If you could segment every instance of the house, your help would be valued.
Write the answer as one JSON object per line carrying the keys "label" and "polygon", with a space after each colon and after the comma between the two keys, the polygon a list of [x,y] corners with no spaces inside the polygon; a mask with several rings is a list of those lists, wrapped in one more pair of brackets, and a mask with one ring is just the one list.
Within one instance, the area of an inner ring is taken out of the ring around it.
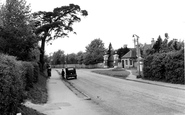
{"label": "house", "polygon": [[[122,55],[121,61],[123,69],[124,68],[128,68],[137,67],[137,49],[136,51],[137,46],[135,42],[136,42],[134,39],[134,47],[136,48],[130,48],[130,51],[123,56]],[[152,48],[155,42],[154,38],[152,38],[151,43],[152,44],[146,44],[146,42],[143,46],[142,44],[139,45],[142,50],[143,50],[143,54],[146,54],[147,49],[148,49]],[[140,54],[141,56],[141,52],[139,52]],[[142,60],[142,58],[139,59]]]}
{"label": "house", "polygon": [[136,53],[137,55],[136,50],[136,48],[131,48],[130,51],[123,56],[122,56],[121,60],[122,66],[123,68],[127,68],[136,67],[137,58]]}

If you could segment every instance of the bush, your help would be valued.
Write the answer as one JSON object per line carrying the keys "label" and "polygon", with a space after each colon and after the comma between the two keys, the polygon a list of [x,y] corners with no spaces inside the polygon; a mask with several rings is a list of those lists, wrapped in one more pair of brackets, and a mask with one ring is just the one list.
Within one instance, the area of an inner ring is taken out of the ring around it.
{"label": "bush", "polygon": [[34,83],[37,83],[38,81],[39,72],[40,72],[39,66],[36,62],[32,62],[32,64],[34,68],[33,67],[34,71],[34,76],[33,74],[34,80],[33,79]]}
{"label": "bush", "polygon": [[33,88],[34,78],[34,68],[31,62],[22,62],[23,68],[24,66],[24,70],[25,80],[24,80],[26,83],[25,90],[27,91],[31,89],[29,88]]}
{"label": "bush", "polygon": [[152,79],[154,77],[152,73],[153,71],[152,66],[151,68],[151,63],[153,60],[154,56],[152,55],[148,55],[150,56],[146,56],[144,59],[143,65],[144,63],[143,70],[144,78],[147,79]]}
{"label": "bush", "polygon": [[182,50],[180,51],[167,53],[167,57],[164,60],[166,61],[165,70],[166,70],[165,72],[166,80],[167,82],[176,83],[184,84],[185,83],[184,78],[184,52],[183,54],[184,50]]}
{"label": "bush", "polygon": [[24,96],[24,90],[23,81],[21,77],[22,76],[22,72],[20,69],[21,67],[19,63],[17,62],[15,57],[2,54],[0,54],[0,90],[0,113],[1,115],[14,114],[18,112],[17,107],[23,102]]}
{"label": "bush", "polygon": [[185,83],[184,78],[184,50],[179,50],[181,51],[176,51],[165,53],[158,53],[145,57],[144,62],[143,72],[144,74],[144,78],[147,79],[153,80],[162,81],[173,83],[178,83],[183,84]]}
{"label": "bush", "polygon": [[154,55],[153,60],[151,63],[152,67],[152,72],[151,73],[153,77],[152,79],[158,81],[165,81],[165,74],[164,76],[165,68],[165,63],[164,59],[166,55],[165,53],[160,53],[162,54],[158,54]]}

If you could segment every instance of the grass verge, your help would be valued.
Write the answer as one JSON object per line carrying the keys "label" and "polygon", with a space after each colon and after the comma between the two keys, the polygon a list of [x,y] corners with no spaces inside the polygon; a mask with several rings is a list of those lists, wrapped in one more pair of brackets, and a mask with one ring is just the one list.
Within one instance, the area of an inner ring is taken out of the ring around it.
{"label": "grass verge", "polygon": [[[47,77],[45,73],[40,73],[38,78],[38,82],[35,84],[34,85],[32,89],[29,89],[31,90],[27,92],[27,99],[31,101],[32,103],[37,104],[43,104],[47,102],[48,95],[47,92]],[[24,106],[26,105],[21,105],[19,108],[19,113],[21,113],[23,115],[46,115],[44,114],[39,112],[31,108]]]}
{"label": "grass verge", "polygon": [[123,69],[117,68],[118,69],[106,70],[97,70],[91,71],[99,74],[101,74],[106,75],[114,77],[126,79],[124,78],[128,77],[129,74],[131,74]]}
{"label": "grass verge", "polygon": [[23,105],[22,104],[19,108],[19,113],[21,113],[21,115],[46,115],[44,114],[39,112],[31,108],[27,107]]}
{"label": "grass verge", "polygon": [[28,101],[29,99],[32,103],[37,104],[42,104],[47,102],[48,95],[47,92],[47,78],[45,73],[40,73],[38,78],[38,82],[35,84],[34,85],[32,89],[28,92]]}

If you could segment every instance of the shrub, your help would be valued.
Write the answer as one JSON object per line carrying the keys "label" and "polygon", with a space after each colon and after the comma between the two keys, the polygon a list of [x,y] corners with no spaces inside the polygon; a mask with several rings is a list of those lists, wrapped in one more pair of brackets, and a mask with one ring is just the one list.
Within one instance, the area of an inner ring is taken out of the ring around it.
{"label": "shrub", "polygon": [[34,68],[33,67],[34,71],[33,69],[34,73],[34,76],[33,74],[34,80],[33,79],[34,83],[37,83],[38,82],[38,78],[40,70],[39,71],[39,66],[36,62],[32,62],[32,64]]}
{"label": "shrub", "polygon": [[178,83],[183,84],[185,83],[184,76],[184,51],[183,49],[179,51],[175,51],[166,53],[156,53],[152,55],[145,57],[144,62],[143,72],[144,74],[144,78],[153,80],[162,81],[173,83]]}
{"label": "shrub", "polygon": [[158,54],[154,55],[153,60],[151,63],[152,67],[152,71],[151,72],[153,73],[151,73],[153,77],[152,79],[158,81],[165,81],[165,74],[164,76],[165,70],[165,63],[164,59],[166,55],[165,53],[160,53],[162,54]]}
{"label": "shrub", "polygon": [[144,78],[148,79],[152,79],[153,77],[152,70],[153,72],[152,66],[151,68],[151,63],[153,60],[154,56],[152,55],[148,55],[150,56],[146,56],[144,59],[143,65],[144,63],[143,70]]}
{"label": "shrub", "polygon": [[176,83],[184,84],[185,83],[184,78],[184,53],[182,52],[184,52],[182,49],[181,51],[173,52],[169,52],[164,60],[166,61],[165,70],[166,70],[165,72],[166,80],[167,82]]}
{"label": "shrub", "polygon": [[24,93],[23,82],[21,77],[22,75],[22,71],[20,71],[21,66],[20,65],[16,60],[16,58],[15,57],[2,54],[0,54],[0,114],[2,115],[13,114],[17,113],[17,108],[23,101],[24,97]]}
{"label": "shrub", "polygon": [[23,68],[24,66],[24,71],[25,77],[26,87],[25,88],[27,92],[30,88],[33,88],[34,78],[34,68],[31,62],[22,62]]}

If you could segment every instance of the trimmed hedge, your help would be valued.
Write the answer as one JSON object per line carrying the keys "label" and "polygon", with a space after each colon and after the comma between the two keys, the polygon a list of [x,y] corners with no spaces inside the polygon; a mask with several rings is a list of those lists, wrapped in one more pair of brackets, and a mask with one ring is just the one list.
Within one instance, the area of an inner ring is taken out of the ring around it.
{"label": "trimmed hedge", "polygon": [[32,64],[33,63],[27,62],[22,62],[22,64],[24,68],[24,73],[25,77],[24,75],[26,84],[25,90],[27,91],[31,89],[29,88],[33,88],[34,78],[34,68]]}
{"label": "trimmed hedge", "polygon": [[12,56],[8,56],[3,54],[0,54],[0,114],[3,115],[8,115],[12,114],[12,115],[17,113],[17,107],[23,102],[24,96],[24,88],[23,81],[21,77],[22,77],[22,72],[20,68],[21,68],[20,64],[16,61],[16,58]]}
{"label": "trimmed hedge", "polygon": [[165,71],[166,81],[169,82],[174,83],[185,84],[184,69],[184,50],[182,50],[177,52],[173,52],[167,53],[167,55],[165,59],[164,59],[166,63],[165,64]]}
{"label": "trimmed hedge", "polygon": [[143,70],[144,78],[147,79],[159,81],[163,81],[172,83],[185,84],[184,75],[184,50],[182,50],[178,51],[165,53],[158,53],[151,55],[145,57],[144,61],[144,65]]}
{"label": "trimmed hedge", "polygon": [[34,74],[33,78],[34,76],[34,81],[33,79],[34,83],[37,83],[38,82],[38,78],[40,70],[39,67],[38,63],[34,62],[32,62],[33,67],[34,71],[33,75]]}
{"label": "trimmed hedge", "polygon": [[35,62],[16,61],[16,57],[0,54],[0,115],[13,115],[17,113],[18,112],[18,108],[20,107],[22,102],[26,99],[29,94],[27,94],[29,90],[33,88],[34,83],[38,82],[39,70],[39,65]]}

